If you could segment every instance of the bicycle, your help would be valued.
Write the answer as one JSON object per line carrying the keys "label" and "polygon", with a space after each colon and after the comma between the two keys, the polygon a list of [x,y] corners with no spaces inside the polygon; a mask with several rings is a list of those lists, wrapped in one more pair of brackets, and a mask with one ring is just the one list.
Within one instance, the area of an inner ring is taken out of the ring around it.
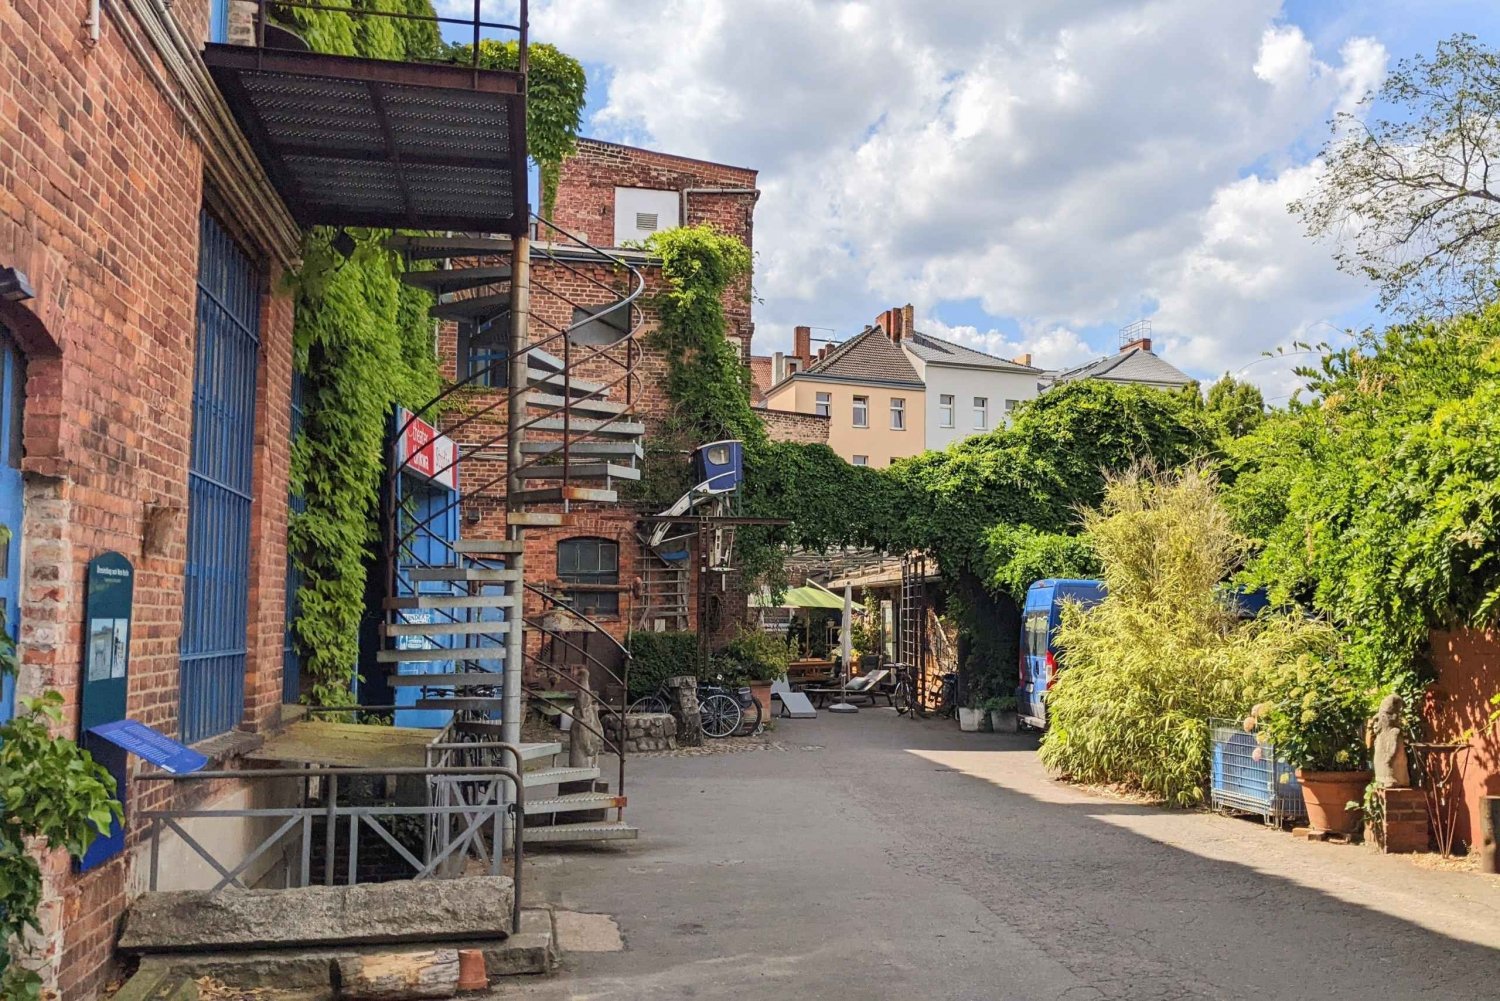
{"label": "bicycle", "polygon": [[[763,708],[748,687],[730,688],[721,684],[710,684],[700,681],[697,688],[701,729],[704,736],[716,739],[725,738],[744,730],[750,735],[761,734],[763,726]],[[667,713],[671,702],[667,691],[664,687],[629,704],[627,711],[634,713]]]}
{"label": "bicycle", "polygon": [[926,718],[930,714],[940,718],[953,718],[956,714],[959,701],[957,694],[958,675],[951,672],[942,675],[937,709],[933,711],[928,709],[919,695],[916,683],[916,668],[911,665],[898,665],[899,669],[896,687],[892,694],[892,703],[899,715],[908,715],[914,719]]}

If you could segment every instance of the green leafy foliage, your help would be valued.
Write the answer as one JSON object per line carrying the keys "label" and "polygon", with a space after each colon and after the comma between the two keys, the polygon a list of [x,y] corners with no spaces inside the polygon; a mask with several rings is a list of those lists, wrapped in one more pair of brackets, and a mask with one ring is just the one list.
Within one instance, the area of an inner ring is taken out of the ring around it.
{"label": "green leafy foliage", "polygon": [[1208,719],[1215,716],[1239,717],[1255,699],[1268,673],[1306,654],[1330,655],[1337,638],[1329,627],[1298,615],[1266,615],[1250,623],[1238,623],[1217,594],[1218,583],[1241,561],[1246,545],[1218,497],[1216,480],[1199,465],[1189,465],[1176,477],[1134,471],[1109,481],[1102,506],[1084,517],[1087,533],[1102,565],[1108,596],[1087,612],[1076,604],[1065,605],[1057,639],[1066,668],[1047,695],[1049,726],[1042,745],[1043,762],[1083,782],[1130,786],[1178,806],[1201,803],[1209,771]]}
{"label": "green leafy foliage", "polygon": [[1219,438],[1239,438],[1251,432],[1265,420],[1265,405],[1263,396],[1259,388],[1252,384],[1238,381],[1227,374],[1209,387],[1205,407],[1205,415],[1212,429]]}
{"label": "green leafy foliage", "polygon": [[991,528],[984,538],[983,562],[986,582],[992,588],[1022,603],[1029,586],[1037,580],[1049,578],[1093,578],[1099,573],[1100,563],[1087,538],[1079,535],[1039,532],[1027,525],[1015,526],[1003,524]]}
{"label": "green leafy foliage", "polygon": [[[53,735],[62,718],[63,696],[52,690],[33,698],[21,700],[14,717],[0,725],[0,801],[5,805],[0,820],[0,998],[10,1001],[39,997],[41,979],[23,964],[27,930],[40,931],[36,915],[41,901],[42,877],[36,858],[28,849],[28,841],[35,838],[78,857],[122,815],[113,777],[73,741]],[[5,610],[0,606],[0,677],[16,678],[19,667],[13,642],[5,626]],[[0,542],[11,538],[8,528],[0,525]]]}
{"label": "green leafy foliage", "polygon": [[702,669],[698,634],[687,631],[667,631],[659,632],[638,631],[628,634],[627,645],[631,652],[629,683],[629,694],[632,699],[648,695],[656,691],[667,678],[684,675],[701,676]]}
{"label": "green leafy foliage", "polygon": [[1364,337],[1351,348],[1326,354],[1308,375],[1315,402],[1295,405],[1229,448],[1236,477],[1227,499],[1241,529],[1264,544],[1244,576],[1248,583],[1268,585],[1275,602],[1300,601],[1326,616],[1352,639],[1346,656],[1357,674],[1413,698],[1425,678],[1420,656],[1431,628],[1493,623],[1500,606],[1500,372],[1500,308],[1444,322],[1403,325]]}
{"label": "green leafy foliage", "polygon": [[1364,739],[1366,725],[1378,703],[1381,690],[1358,681],[1347,669],[1309,651],[1264,673],[1260,681],[1261,698],[1246,718],[1246,726],[1275,746],[1277,754],[1296,767],[1314,771],[1357,771],[1366,768],[1368,762]]}
{"label": "green leafy foliage", "polygon": [[792,650],[786,639],[759,630],[741,627],[716,658],[728,681],[737,684],[752,682],[772,682],[785,677],[788,664],[792,658]]}

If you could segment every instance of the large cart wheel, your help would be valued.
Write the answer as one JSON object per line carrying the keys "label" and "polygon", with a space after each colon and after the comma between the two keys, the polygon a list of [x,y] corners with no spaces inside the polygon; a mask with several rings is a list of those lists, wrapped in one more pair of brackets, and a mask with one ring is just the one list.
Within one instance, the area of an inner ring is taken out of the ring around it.
{"label": "large cart wheel", "polygon": [[726,694],[719,693],[709,695],[701,699],[699,705],[702,730],[705,736],[712,738],[725,738],[735,733],[739,728],[742,717],[741,708],[735,699]]}

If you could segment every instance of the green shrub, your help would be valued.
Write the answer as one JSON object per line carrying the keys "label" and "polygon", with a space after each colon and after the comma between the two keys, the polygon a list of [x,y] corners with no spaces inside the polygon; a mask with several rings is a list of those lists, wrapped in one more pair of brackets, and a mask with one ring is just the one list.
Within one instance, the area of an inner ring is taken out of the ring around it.
{"label": "green shrub", "polygon": [[1365,727],[1382,693],[1378,687],[1361,684],[1341,665],[1307,654],[1266,673],[1261,699],[1246,720],[1246,727],[1256,731],[1276,748],[1277,753],[1294,766],[1313,771],[1358,771],[1365,768],[1368,760],[1364,743]]}
{"label": "green shrub", "polygon": [[751,682],[772,682],[785,677],[792,653],[787,639],[761,631],[742,627],[715,659],[716,664],[725,676],[726,680],[736,684],[745,684]]}
{"label": "green shrub", "polygon": [[1240,561],[1244,548],[1216,494],[1217,482],[1200,467],[1190,466],[1173,479],[1138,471],[1110,480],[1102,508],[1085,515],[1085,528],[1102,565],[1109,596],[1086,613],[1075,603],[1065,606],[1057,639],[1067,667],[1047,696],[1049,729],[1042,743],[1043,762],[1083,782],[1127,785],[1181,806],[1202,802],[1209,771],[1208,719],[1217,716],[1238,717],[1253,702],[1265,673],[1306,653],[1330,654],[1337,638],[1325,625],[1301,618],[1273,614],[1240,624],[1216,596],[1215,587]]}
{"label": "green shrub", "polygon": [[701,676],[700,667],[699,637],[696,633],[684,631],[651,632],[635,631],[626,639],[632,655],[629,678],[629,694],[632,699],[654,693],[667,678],[682,675]]}

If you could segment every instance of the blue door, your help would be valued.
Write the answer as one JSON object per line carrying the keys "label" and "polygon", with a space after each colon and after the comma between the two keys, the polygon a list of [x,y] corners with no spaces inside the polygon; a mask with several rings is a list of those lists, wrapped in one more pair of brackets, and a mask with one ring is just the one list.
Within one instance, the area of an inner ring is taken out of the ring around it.
{"label": "blue door", "polygon": [[260,285],[256,267],[207,211],[200,215],[200,245],[184,601],[184,622],[180,644],[182,741],[189,744],[230,730],[239,724],[243,713],[247,639],[252,483]]}
{"label": "blue door", "polygon": [[[8,331],[0,324],[0,525],[6,529],[7,536],[0,546],[0,607],[4,612],[5,629],[12,642],[17,641],[19,630],[19,586],[22,519],[21,430],[24,396],[24,362]],[[0,695],[0,721],[12,717],[14,706],[14,678],[5,677]]]}
{"label": "blue door", "polygon": [[[466,592],[461,584],[442,581],[412,581],[411,571],[417,567],[446,566],[453,562],[452,542],[457,539],[459,513],[453,490],[412,475],[404,474],[397,476],[398,534],[410,537],[401,548],[397,563],[397,593],[411,595],[458,596]],[[397,711],[395,723],[400,726],[441,728],[451,717],[451,711],[418,709]],[[405,609],[396,618],[403,624],[435,624],[462,618],[464,610],[448,611],[440,609]],[[463,636],[404,636],[396,643],[400,649],[447,649],[461,644]],[[401,674],[448,673],[456,670],[452,660],[399,663],[393,666]],[[395,705],[414,705],[420,695],[420,688],[397,687],[393,691]]]}

